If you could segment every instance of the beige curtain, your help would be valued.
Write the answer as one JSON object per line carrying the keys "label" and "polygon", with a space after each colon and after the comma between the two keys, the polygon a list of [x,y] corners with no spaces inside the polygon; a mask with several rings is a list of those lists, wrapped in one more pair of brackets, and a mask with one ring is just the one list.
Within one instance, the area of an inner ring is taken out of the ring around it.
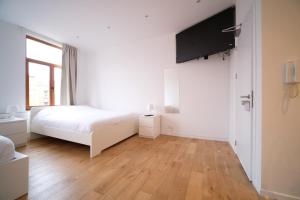
{"label": "beige curtain", "polygon": [[75,105],[76,103],[76,92],[77,72],[77,49],[74,47],[65,44],[63,45],[62,66],[62,72],[61,93],[61,105]]}

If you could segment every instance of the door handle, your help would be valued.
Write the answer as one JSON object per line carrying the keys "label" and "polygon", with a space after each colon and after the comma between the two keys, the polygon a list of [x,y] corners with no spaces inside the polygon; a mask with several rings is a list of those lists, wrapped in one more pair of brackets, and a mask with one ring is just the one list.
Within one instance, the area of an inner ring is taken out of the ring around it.
{"label": "door handle", "polygon": [[243,105],[250,104],[250,101],[248,100],[242,100],[241,103]]}
{"label": "door handle", "polygon": [[250,94],[245,96],[240,96],[240,98],[246,98],[251,99],[251,95]]}
{"label": "door handle", "polygon": [[241,104],[244,108],[244,110],[249,111],[251,110],[251,104],[250,100],[243,100],[242,99]]}

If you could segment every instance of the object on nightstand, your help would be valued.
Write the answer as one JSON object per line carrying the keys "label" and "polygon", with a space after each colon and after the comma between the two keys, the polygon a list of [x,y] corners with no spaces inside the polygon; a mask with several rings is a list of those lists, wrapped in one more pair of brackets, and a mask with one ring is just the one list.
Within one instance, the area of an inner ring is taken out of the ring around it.
{"label": "object on nightstand", "polygon": [[10,114],[13,118],[17,112],[18,113],[20,110],[20,109],[19,105],[8,105],[6,109],[6,113]]}
{"label": "object on nightstand", "polygon": [[150,113],[151,114],[154,110],[154,104],[149,104],[148,103],[147,108],[148,113]]}
{"label": "object on nightstand", "polygon": [[139,136],[142,137],[150,138],[155,139],[160,133],[160,115],[156,115],[149,114],[145,115],[141,115],[139,119]]}
{"label": "object on nightstand", "polygon": [[27,141],[27,120],[25,119],[19,118],[13,117],[15,118],[11,118],[4,120],[0,120],[0,134],[6,137],[11,139],[13,141],[15,146],[17,147],[21,146],[26,145]]}

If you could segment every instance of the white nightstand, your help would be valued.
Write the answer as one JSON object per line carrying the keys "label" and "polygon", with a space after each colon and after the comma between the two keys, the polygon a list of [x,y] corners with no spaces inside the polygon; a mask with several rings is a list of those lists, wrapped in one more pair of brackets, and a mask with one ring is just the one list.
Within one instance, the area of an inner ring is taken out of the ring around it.
{"label": "white nightstand", "polygon": [[11,139],[14,143],[16,147],[26,145],[27,141],[27,121],[26,119],[16,118],[12,118],[14,119],[0,120],[0,135],[2,135]]}
{"label": "white nightstand", "polygon": [[160,133],[160,115],[153,115],[149,116],[141,115],[139,119],[139,136],[149,138],[155,139]]}

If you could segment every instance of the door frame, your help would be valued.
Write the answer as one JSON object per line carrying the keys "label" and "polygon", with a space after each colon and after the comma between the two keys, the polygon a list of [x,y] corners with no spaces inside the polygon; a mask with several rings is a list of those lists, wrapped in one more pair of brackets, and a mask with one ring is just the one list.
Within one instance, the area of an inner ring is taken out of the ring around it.
{"label": "door frame", "polygon": [[261,184],[262,154],[262,59],[261,34],[262,30],[261,23],[261,0],[254,0],[253,5],[253,18],[254,16],[253,23],[254,23],[253,28],[253,78],[252,85],[254,96],[254,100],[252,130],[253,130],[252,137],[252,164],[251,162],[252,168],[252,182],[254,186],[258,193],[261,193]]}

